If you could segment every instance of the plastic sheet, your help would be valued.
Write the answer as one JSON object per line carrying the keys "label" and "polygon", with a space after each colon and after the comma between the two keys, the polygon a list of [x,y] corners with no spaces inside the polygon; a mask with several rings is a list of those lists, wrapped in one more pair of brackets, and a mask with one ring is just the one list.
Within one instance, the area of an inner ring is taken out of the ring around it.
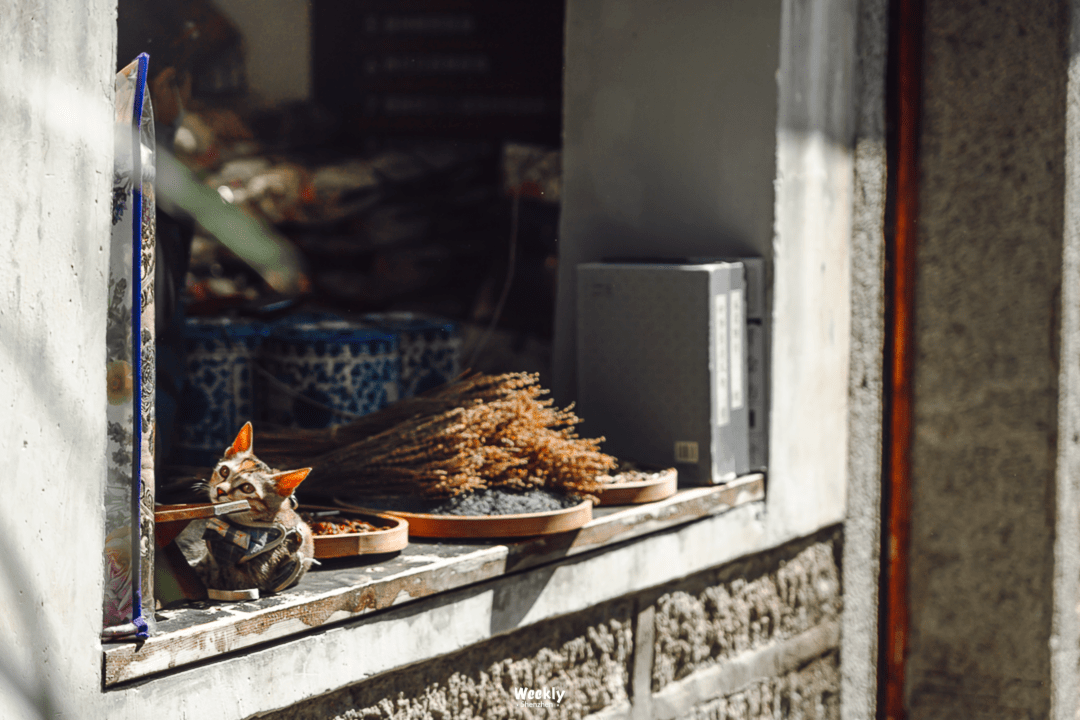
{"label": "plastic sheet", "polygon": [[108,471],[105,500],[106,509],[104,626],[107,637],[130,634],[146,638],[153,626],[154,478],[153,440],[155,428],[154,392],[155,380],[154,295],[155,245],[155,143],[151,104],[146,84],[149,57],[144,53],[115,76],[115,140],[107,322],[107,394]]}

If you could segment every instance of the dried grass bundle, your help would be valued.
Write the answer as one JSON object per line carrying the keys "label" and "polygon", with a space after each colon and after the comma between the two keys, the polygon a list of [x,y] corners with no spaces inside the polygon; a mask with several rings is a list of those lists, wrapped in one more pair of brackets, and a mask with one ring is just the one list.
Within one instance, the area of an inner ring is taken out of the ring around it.
{"label": "dried grass bundle", "polygon": [[[600,486],[597,477],[606,474],[617,465],[615,459],[599,451],[600,439],[579,439],[573,428],[581,420],[569,409],[556,409],[534,374],[517,373],[496,376],[474,375],[442,387],[429,394],[401,402],[341,428],[333,438],[311,436],[306,453],[293,455],[305,441],[298,435],[280,437],[259,433],[264,454],[285,465],[301,463],[317,468],[306,482],[306,490],[329,495],[348,493],[369,495],[412,494],[435,498],[452,496],[466,491],[494,487],[524,490],[541,487],[568,494],[593,497]],[[335,449],[325,450],[330,442],[341,443]],[[312,457],[311,450],[317,448],[323,452]]]}
{"label": "dried grass bundle", "polygon": [[476,373],[464,375],[457,380],[432,389],[420,395],[398,401],[378,411],[366,415],[350,423],[319,429],[306,429],[264,424],[260,424],[258,434],[261,456],[273,466],[288,466],[293,460],[311,458],[371,437],[417,416],[432,416],[451,409],[464,406],[476,400],[486,401],[504,397],[509,393],[536,382],[536,378],[520,373],[493,376]]}

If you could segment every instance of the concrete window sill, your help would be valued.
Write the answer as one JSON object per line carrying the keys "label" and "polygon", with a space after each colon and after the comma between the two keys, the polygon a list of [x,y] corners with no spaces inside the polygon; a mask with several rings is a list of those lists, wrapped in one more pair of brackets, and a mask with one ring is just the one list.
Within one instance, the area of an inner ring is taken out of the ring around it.
{"label": "concrete window sill", "polygon": [[[661,502],[644,505],[594,509],[594,519],[578,531],[499,544],[493,541],[414,541],[400,554],[383,559],[361,558],[327,561],[288,592],[256,601],[232,604],[206,602],[158,613],[158,633],[141,644],[128,642],[104,644],[104,685],[109,688],[285,639],[302,637],[325,628],[409,603],[414,604],[416,612],[424,612],[424,598],[436,608],[436,595],[543,566],[556,567],[586,553],[602,556],[606,551],[629,544],[645,544],[662,531],[764,500],[764,477],[756,473],[719,487],[686,489]],[[622,595],[627,589],[615,582],[607,598],[602,588],[593,600],[598,602]]]}

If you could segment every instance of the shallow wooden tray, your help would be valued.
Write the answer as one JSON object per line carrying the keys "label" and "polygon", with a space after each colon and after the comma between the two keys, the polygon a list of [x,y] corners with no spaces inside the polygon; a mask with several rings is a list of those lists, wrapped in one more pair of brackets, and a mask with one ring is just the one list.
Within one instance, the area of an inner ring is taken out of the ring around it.
{"label": "shallow wooden tray", "polygon": [[374,510],[352,505],[339,499],[335,501],[343,507],[366,513],[379,513],[405,519],[408,523],[408,531],[411,536],[430,538],[496,538],[523,537],[563,532],[577,529],[592,520],[592,502],[587,500],[569,508],[543,512],[515,514],[475,516],[436,515],[387,510]]}
{"label": "shallow wooden tray", "polygon": [[223,503],[199,503],[164,505],[158,505],[155,509],[155,528],[156,540],[159,547],[167,546],[192,520],[211,518],[249,510],[250,506],[248,500],[240,500]]}
{"label": "shallow wooden tray", "polygon": [[599,493],[599,505],[618,505],[646,503],[665,499],[675,494],[678,489],[678,477],[676,469],[669,468],[660,472],[660,476],[652,480],[614,483],[607,483],[603,484]]}
{"label": "shallow wooden tray", "polygon": [[298,511],[307,513],[328,512],[335,512],[346,518],[361,520],[385,529],[370,532],[333,535],[315,535],[315,558],[320,559],[336,558],[368,554],[388,553],[400,551],[407,546],[410,529],[408,521],[399,517],[394,517],[387,513],[349,508],[301,505]]}

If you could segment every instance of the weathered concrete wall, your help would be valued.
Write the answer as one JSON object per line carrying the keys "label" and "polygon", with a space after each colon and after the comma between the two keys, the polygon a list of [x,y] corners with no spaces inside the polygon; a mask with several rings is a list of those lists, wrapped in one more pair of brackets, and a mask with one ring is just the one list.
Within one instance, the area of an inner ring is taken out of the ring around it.
{"label": "weathered concrete wall", "polygon": [[[1059,335],[1063,240],[1067,3],[1054,0],[930,0],[926,1],[918,238],[910,587],[911,629],[907,675],[909,718],[1047,717],[1051,710],[1051,681],[1052,633],[1054,586],[1055,495],[1059,436]],[[1058,706],[1056,717],[1073,716]]]}
{"label": "weathered concrete wall", "polygon": [[851,253],[854,167],[853,161],[855,22],[855,4],[849,0],[786,0],[783,5],[778,81],[777,152],[773,287],[770,448],[769,468],[770,520],[778,526],[813,532],[810,524],[829,508],[845,506],[851,339]]}
{"label": "weathered concrete wall", "polygon": [[1054,549],[1055,562],[1053,614],[1051,636],[1052,707],[1055,718],[1075,718],[1080,711],[1080,617],[1076,601],[1080,594],[1080,1],[1069,0],[1068,78],[1066,96],[1064,219],[1062,261],[1061,313],[1059,355],[1061,359],[1058,389],[1058,429],[1055,507],[1056,511]]}
{"label": "weathered concrete wall", "polygon": [[4,461],[3,486],[6,499],[0,511],[0,717],[13,720],[45,714],[49,717],[85,717],[87,699],[99,693],[101,656],[103,509],[105,469],[105,326],[107,253],[112,165],[112,87],[115,59],[115,3],[104,0],[27,0],[0,6],[0,238],[0,456]]}
{"label": "weathered concrete wall", "polygon": [[882,446],[883,442],[884,270],[885,207],[887,194],[885,120],[886,63],[888,32],[888,0],[857,0],[854,131],[855,141],[851,262],[851,334],[848,429],[847,508],[844,530],[843,635],[840,655],[842,676],[841,713],[844,720],[859,720],[874,717],[877,699],[878,613],[881,531]]}
{"label": "weathered concrete wall", "polygon": [[[664,586],[516,631],[454,653],[376,676],[366,681],[280,711],[258,716],[264,720],[461,720],[472,718],[580,717],[686,719],[782,717],[835,718],[839,716],[840,529],[834,527],[815,536]],[[549,688],[566,692],[558,708],[527,708],[513,697],[515,687]]]}

